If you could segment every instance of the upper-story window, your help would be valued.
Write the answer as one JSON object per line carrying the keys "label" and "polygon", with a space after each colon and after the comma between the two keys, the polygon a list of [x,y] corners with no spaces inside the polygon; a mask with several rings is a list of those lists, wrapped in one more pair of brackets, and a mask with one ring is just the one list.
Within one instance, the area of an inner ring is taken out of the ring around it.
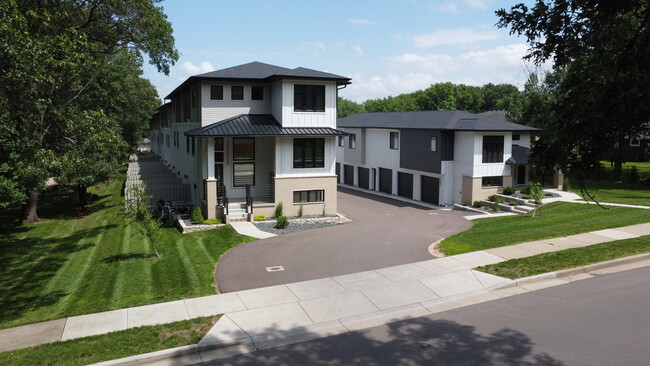
{"label": "upper-story window", "polygon": [[210,99],[213,100],[223,100],[223,85],[211,85],[210,88]]}
{"label": "upper-story window", "polygon": [[503,161],[504,140],[504,136],[483,136],[483,144],[482,159],[482,163],[502,163]]}
{"label": "upper-story window", "polygon": [[430,144],[430,148],[431,152],[436,152],[437,150],[437,136],[431,136]]}
{"label": "upper-story window", "polygon": [[294,84],[294,111],[305,112],[325,112],[325,85],[320,85]]}
{"label": "upper-story window", "polygon": [[244,98],[243,86],[239,85],[240,86],[231,86],[231,100],[243,100]]}
{"label": "upper-story window", "polygon": [[352,149],[356,149],[356,134],[349,134],[348,138],[349,142],[349,148]]}
{"label": "upper-story window", "polygon": [[389,145],[390,149],[396,150],[399,149],[399,132],[390,132],[390,134],[389,141],[390,139]]}
{"label": "upper-story window", "polygon": [[338,136],[338,145],[339,147],[343,147],[345,146],[344,137],[345,136]]}
{"label": "upper-story window", "polygon": [[512,140],[515,141],[521,140],[520,139],[520,135],[518,134],[513,134],[512,136]]}
{"label": "upper-story window", "polygon": [[264,87],[262,86],[252,86],[251,89],[251,99],[254,100],[263,100],[264,98]]}

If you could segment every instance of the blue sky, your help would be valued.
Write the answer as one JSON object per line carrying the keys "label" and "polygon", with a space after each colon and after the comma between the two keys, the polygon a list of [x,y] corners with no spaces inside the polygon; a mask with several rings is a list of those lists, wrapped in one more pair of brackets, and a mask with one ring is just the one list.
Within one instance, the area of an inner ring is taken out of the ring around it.
{"label": "blue sky", "polygon": [[162,98],[189,76],[254,61],[258,61],[291,68],[300,66],[351,77],[352,84],[340,92],[340,96],[357,101],[410,92],[428,87],[432,83],[448,81],[476,85],[488,83],[510,83],[522,87],[531,66],[520,60],[528,48],[523,39],[508,35],[507,29],[497,29],[494,25],[497,21],[494,11],[500,8],[508,9],[520,0],[377,0],[273,1],[251,0],[222,1],[210,0],[166,0],[161,3],[173,27],[176,46],[181,56],[168,77],[156,72],[155,68],[146,65],[144,74],[156,87]]}

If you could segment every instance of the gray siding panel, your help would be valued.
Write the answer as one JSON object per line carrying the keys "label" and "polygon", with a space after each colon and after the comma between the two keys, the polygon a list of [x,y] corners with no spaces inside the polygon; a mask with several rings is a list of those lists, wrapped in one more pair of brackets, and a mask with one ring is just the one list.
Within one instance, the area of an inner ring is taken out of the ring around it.
{"label": "gray siding panel", "polygon": [[[400,132],[400,166],[401,168],[441,174],[441,159],[442,141],[439,130],[427,130],[423,129],[411,130],[406,130],[402,129]],[[435,153],[431,151],[431,136],[437,137],[437,145]]]}

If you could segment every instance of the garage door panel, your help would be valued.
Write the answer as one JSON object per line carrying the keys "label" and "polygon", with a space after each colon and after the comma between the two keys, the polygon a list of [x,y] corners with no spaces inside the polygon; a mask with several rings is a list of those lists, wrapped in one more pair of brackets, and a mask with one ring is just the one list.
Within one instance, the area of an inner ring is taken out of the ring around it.
{"label": "garage door panel", "polygon": [[421,179],[421,201],[437,205],[439,204],[439,179],[434,177],[422,176]]}
{"label": "garage door panel", "polygon": [[413,174],[401,172],[398,172],[398,194],[399,196],[411,199],[413,198]]}
{"label": "garage door panel", "polygon": [[344,165],[344,183],[348,185],[353,185],[354,183],[354,166],[348,165]]}
{"label": "garage door panel", "polygon": [[380,174],[379,185],[380,191],[388,194],[392,194],[392,170],[390,169],[383,168],[379,168],[379,176]]}
{"label": "garage door panel", "polygon": [[369,169],[367,168],[358,167],[358,185],[360,188],[369,189]]}

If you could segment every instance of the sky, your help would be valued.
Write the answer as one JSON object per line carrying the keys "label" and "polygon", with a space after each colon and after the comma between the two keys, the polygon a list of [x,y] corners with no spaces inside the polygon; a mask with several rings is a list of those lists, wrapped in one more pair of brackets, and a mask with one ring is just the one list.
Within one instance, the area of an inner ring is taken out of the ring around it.
{"label": "sky", "polygon": [[359,102],[412,92],[439,82],[448,82],[479,86],[488,83],[509,83],[521,88],[526,80],[526,70],[532,70],[532,65],[521,60],[528,48],[524,38],[509,35],[509,29],[497,29],[495,10],[509,7],[523,0],[320,0],[274,1],[252,0],[167,0],[160,3],[172,24],[175,41],[180,56],[167,77],[145,62],[144,77],[151,81],[162,98],[190,76],[256,61],[289,68],[304,67],[350,77],[352,84],[339,92],[339,96]]}

